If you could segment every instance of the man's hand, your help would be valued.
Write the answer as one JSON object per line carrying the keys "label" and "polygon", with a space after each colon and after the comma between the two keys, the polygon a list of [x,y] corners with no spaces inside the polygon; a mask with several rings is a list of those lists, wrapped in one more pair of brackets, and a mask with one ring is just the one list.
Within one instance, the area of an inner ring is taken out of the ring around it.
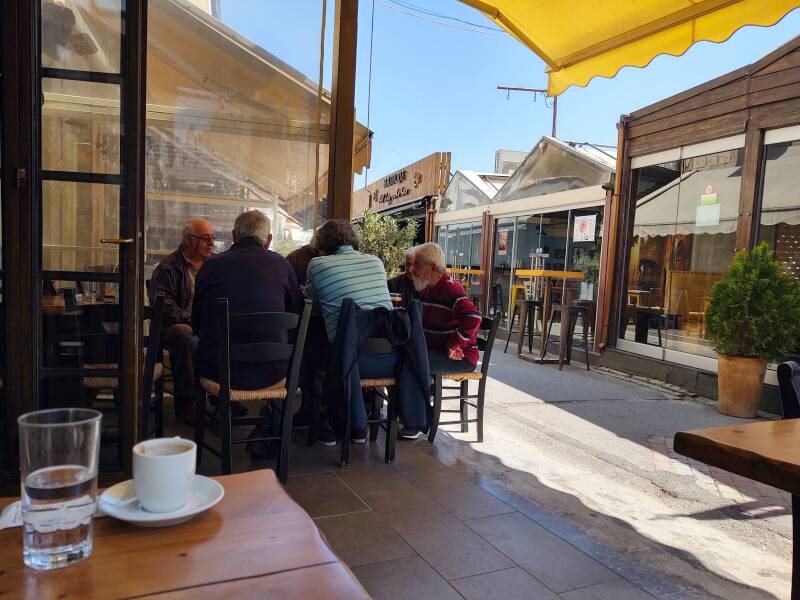
{"label": "man's hand", "polygon": [[458,361],[464,359],[464,354],[463,349],[457,346],[448,349],[448,358]]}

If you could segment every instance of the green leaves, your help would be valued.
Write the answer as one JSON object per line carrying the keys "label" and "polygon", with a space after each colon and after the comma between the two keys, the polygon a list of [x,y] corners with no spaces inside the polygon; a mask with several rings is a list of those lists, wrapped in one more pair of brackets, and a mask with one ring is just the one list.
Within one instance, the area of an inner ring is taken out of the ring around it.
{"label": "green leaves", "polygon": [[779,264],[773,260],[771,251],[766,243],[762,242],[750,252],[744,251],[737,253],[729,267],[727,277],[713,285],[706,317],[706,329],[718,352],[731,356],[758,357],[771,362],[781,361],[791,351],[797,347],[800,334],[800,284],[782,271]]}
{"label": "green leaves", "polygon": [[419,223],[415,220],[400,222],[391,216],[365,212],[362,223],[355,225],[356,229],[362,239],[359,251],[377,256],[382,260],[388,277],[392,277],[398,274],[405,259],[405,251],[413,245]]}

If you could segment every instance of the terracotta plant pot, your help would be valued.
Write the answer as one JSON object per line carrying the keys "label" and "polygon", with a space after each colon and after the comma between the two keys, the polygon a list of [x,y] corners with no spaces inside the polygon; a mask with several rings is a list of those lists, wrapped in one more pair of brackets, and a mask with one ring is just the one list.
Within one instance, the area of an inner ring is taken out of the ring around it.
{"label": "terracotta plant pot", "polygon": [[737,417],[752,418],[756,415],[762,396],[762,389],[766,368],[766,361],[758,358],[749,358],[729,356],[718,354],[718,409],[721,414]]}

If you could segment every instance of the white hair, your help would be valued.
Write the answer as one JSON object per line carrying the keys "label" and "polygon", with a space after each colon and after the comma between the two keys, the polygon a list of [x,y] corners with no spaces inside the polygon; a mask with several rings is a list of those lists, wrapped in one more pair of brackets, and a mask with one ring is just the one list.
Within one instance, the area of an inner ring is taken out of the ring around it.
{"label": "white hair", "polygon": [[416,246],[412,246],[406,250],[405,255],[406,258],[411,257],[414,255],[418,247]]}
{"label": "white hair", "polygon": [[432,242],[428,242],[420,245],[415,248],[414,251],[415,260],[418,260],[424,264],[429,264],[435,268],[440,273],[446,271],[445,257],[444,252],[439,244]]}
{"label": "white hair", "polygon": [[255,238],[262,244],[266,243],[270,234],[270,219],[259,210],[252,210],[240,214],[235,220],[233,233],[237,240],[245,238]]}

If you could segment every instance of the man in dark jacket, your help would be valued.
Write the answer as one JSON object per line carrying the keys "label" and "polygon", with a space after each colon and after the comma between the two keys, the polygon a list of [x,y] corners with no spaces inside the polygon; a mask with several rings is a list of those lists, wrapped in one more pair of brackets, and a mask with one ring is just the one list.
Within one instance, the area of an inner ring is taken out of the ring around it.
{"label": "man in dark jacket", "polygon": [[407,249],[405,256],[405,272],[390,279],[387,282],[390,293],[395,294],[401,294],[401,307],[408,307],[411,301],[419,299],[420,294],[414,287],[414,247]]}
{"label": "man in dark jacket", "polygon": [[175,411],[185,421],[193,424],[194,414],[192,406],[194,394],[194,377],[192,355],[192,340],[191,309],[195,286],[195,279],[200,268],[213,252],[215,238],[213,226],[202,218],[191,218],[184,226],[181,246],[174,252],[164,258],[155,270],[149,285],[149,292],[151,305],[156,294],[161,293],[165,295],[162,337],[163,344],[169,353],[170,363],[174,384]]}
{"label": "man in dark jacket", "polygon": [[[234,224],[232,248],[207,260],[198,274],[192,312],[192,322],[199,341],[197,356],[197,370],[200,376],[218,381],[218,343],[217,320],[219,298],[228,298],[230,314],[258,312],[300,312],[303,302],[295,274],[286,259],[268,249],[272,239],[269,220],[262,212],[255,210],[240,214]],[[272,385],[286,376],[287,361],[276,361],[265,368],[263,364],[254,363],[252,371],[241,367],[231,373],[231,386],[237,389],[256,389]]]}

